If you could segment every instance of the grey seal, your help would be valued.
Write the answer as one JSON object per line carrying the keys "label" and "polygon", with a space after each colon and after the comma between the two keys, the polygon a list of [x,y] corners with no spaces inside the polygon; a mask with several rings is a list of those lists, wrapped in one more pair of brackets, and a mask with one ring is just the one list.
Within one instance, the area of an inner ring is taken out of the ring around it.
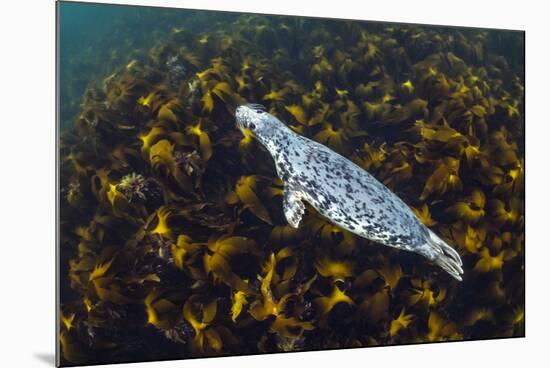
{"label": "grey seal", "polygon": [[283,205],[284,214],[289,224],[295,228],[299,227],[305,210],[304,201],[308,203],[324,217],[336,225],[357,235],[384,245],[417,253],[425,257],[446,271],[457,280],[461,281],[463,272],[461,258],[456,251],[421,222],[407,205],[396,195],[370,174],[351,161],[321,144],[296,133],[274,116],[268,113],[261,104],[246,104],[236,108],[236,125],[242,131],[246,128],[269,152],[274,160],[278,176],[284,182]]}

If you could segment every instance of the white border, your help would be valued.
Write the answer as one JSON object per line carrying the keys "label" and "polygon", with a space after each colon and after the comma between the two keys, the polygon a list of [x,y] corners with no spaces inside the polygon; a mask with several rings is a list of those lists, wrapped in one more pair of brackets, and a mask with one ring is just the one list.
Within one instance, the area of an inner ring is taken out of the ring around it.
{"label": "white border", "polygon": [[[548,347],[548,276],[545,272],[550,248],[546,235],[548,203],[548,150],[549,126],[548,27],[544,2],[508,1],[379,1],[375,2],[344,0],[330,1],[255,0],[195,0],[121,1],[111,0],[117,3],[225,10],[418,23],[522,29],[527,31],[527,276],[527,338],[476,342],[453,343],[255,356],[122,365],[115,367],[210,367],[239,368],[250,366],[277,367],[290,366],[330,367],[357,364],[374,367],[515,367],[549,361],[542,348]],[[54,2],[49,0],[3,2],[0,14],[1,47],[0,66],[0,165],[0,245],[1,249],[0,284],[0,367],[53,366],[54,338],[54,197]]]}

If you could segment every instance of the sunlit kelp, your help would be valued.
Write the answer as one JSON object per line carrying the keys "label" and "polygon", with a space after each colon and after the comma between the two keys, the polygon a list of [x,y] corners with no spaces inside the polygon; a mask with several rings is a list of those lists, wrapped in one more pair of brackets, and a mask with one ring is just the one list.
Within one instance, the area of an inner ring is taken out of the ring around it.
{"label": "sunlit kelp", "polygon": [[[110,70],[108,76],[89,86],[74,125],[61,136],[61,240],[63,290],[60,341],[66,363],[91,363],[422,342],[523,335],[524,316],[524,224],[523,65],[514,58],[508,63],[491,31],[463,30],[255,16],[241,16],[210,24],[208,31],[174,28],[170,37],[151,48],[147,56]],[[418,256],[378,246],[334,226],[308,208],[301,229],[290,228],[282,213],[282,186],[269,155],[247,134],[242,135],[234,126],[234,107],[245,102],[260,103],[296,131],[333,148],[376,176],[412,207],[420,219],[460,252],[465,264],[464,282],[457,283]]]}

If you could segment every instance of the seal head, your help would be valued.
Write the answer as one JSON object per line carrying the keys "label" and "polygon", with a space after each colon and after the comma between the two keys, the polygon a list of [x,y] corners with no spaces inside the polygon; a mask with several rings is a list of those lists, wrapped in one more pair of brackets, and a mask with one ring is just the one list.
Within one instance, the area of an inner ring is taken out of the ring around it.
{"label": "seal head", "polygon": [[239,106],[236,110],[236,126],[242,131],[245,129],[249,130],[256,139],[263,143],[267,143],[279,130],[290,130],[280,121],[272,115],[266,112],[265,107],[259,104],[250,104]]}

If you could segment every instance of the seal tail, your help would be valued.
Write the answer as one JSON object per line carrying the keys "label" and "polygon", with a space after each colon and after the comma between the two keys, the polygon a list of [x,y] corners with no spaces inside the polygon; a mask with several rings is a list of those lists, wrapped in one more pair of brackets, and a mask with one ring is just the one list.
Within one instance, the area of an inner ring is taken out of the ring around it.
{"label": "seal tail", "polygon": [[431,257],[429,257],[433,262],[459,281],[463,281],[461,275],[463,274],[462,261],[458,253],[444,241],[431,231],[428,229],[428,239],[427,244],[430,249]]}

